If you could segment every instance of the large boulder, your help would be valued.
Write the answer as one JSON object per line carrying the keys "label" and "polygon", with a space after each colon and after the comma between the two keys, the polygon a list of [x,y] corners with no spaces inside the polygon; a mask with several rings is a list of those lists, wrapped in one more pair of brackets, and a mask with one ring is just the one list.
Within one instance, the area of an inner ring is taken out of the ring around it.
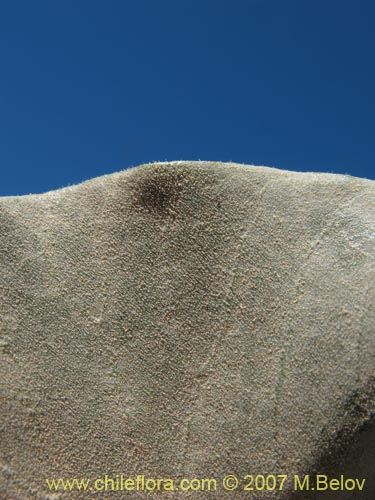
{"label": "large boulder", "polygon": [[[375,499],[375,237],[375,182],[345,175],[302,173],[230,163],[181,161],[148,164],[40,195],[0,198],[0,498],[5,500],[102,498],[96,491],[50,491],[45,479],[86,478],[120,477],[173,478],[217,478],[217,491],[106,491],[104,498],[229,499],[299,499],[294,487],[294,475],[310,474],[313,487],[316,472],[335,477],[367,479],[362,491],[303,492],[303,498]],[[248,474],[287,474],[283,491],[244,491]],[[221,482],[228,473],[238,477],[239,487],[227,492]]]}

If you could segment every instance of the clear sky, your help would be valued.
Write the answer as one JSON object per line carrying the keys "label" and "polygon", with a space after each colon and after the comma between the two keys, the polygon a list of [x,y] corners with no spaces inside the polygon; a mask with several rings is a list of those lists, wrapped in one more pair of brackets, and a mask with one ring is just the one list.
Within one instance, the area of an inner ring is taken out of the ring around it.
{"label": "clear sky", "polygon": [[147,162],[173,160],[215,160],[272,166],[289,170],[336,172],[375,179],[375,2],[371,0],[59,0],[9,0],[0,2],[0,129],[1,195],[38,193],[77,183],[87,179]]}

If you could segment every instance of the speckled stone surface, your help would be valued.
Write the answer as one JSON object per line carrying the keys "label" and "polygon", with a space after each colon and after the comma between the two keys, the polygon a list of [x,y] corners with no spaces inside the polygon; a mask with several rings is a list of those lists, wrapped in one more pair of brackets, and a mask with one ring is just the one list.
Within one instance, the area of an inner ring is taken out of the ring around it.
{"label": "speckled stone surface", "polygon": [[[323,473],[368,479],[363,492],[307,493],[302,498],[375,499],[375,432],[373,422],[375,400],[375,182],[343,175],[292,172],[231,163],[182,161],[147,164],[45,194],[0,198],[0,500],[164,498],[169,499],[261,500],[299,498],[289,482],[282,491],[224,491],[219,482],[226,474],[288,474]],[[91,492],[48,492],[45,478],[98,478],[105,474],[172,478],[217,477],[217,492],[111,492],[101,497]]]}

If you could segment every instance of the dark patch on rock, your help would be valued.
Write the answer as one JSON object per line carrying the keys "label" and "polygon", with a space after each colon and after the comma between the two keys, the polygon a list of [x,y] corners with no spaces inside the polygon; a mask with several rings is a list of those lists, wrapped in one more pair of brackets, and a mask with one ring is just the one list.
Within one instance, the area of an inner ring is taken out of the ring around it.
{"label": "dark patch on rock", "polygon": [[375,425],[375,378],[371,377],[366,387],[362,390],[355,390],[344,403],[337,414],[337,420],[339,423],[334,426],[338,430],[329,434],[326,428],[322,430],[322,441],[326,443],[326,449],[323,453],[319,461],[319,467],[329,467],[333,457],[335,463],[346,458],[353,442],[358,434],[368,430],[369,427]]}
{"label": "dark patch on rock", "polygon": [[157,217],[174,219],[176,216],[181,193],[186,180],[186,175],[184,175],[184,170],[179,170],[167,165],[160,168],[155,168],[144,173],[140,178],[134,190],[133,206],[137,209],[145,210],[152,215]]}
{"label": "dark patch on rock", "polygon": [[330,433],[328,429],[332,428],[332,423],[322,429],[320,441],[322,450],[320,456],[307,472],[311,479],[317,474],[323,474],[331,478],[336,478],[340,476],[366,478],[366,488],[362,491],[306,491],[300,492],[296,491],[291,495],[291,500],[352,500],[356,499],[373,500],[375,493],[375,451],[374,447],[375,437],[375,379],[371,377],[367,385],[361,390],[355,390],[347,399],[337,413],[336,421],[333,425],[336,430]]}

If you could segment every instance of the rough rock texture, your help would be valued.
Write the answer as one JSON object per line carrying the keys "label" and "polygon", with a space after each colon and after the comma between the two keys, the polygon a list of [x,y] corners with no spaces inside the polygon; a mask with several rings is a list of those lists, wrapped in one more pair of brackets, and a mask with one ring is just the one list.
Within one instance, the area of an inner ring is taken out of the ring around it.
{"label": "rough rock texture", "polygon": [[[224,491],[219,480],[227,474],[299,474],[316,472],[368,478],[364,492],[305,494],[302,498],[375,498],[375,429],[373,422],[375,403],[375,182],[343,175],[290,172],[264,167],[198,161],[148,164],[46,194],[0,198],[0,499],[92,499],[143,498],[236,500],[299,498],[289,481],[282,491]],[[94,478],[122,473],[126,476],[218,478],[217,492],[146,492],[49,492],[44,478],[73,477]]]}

